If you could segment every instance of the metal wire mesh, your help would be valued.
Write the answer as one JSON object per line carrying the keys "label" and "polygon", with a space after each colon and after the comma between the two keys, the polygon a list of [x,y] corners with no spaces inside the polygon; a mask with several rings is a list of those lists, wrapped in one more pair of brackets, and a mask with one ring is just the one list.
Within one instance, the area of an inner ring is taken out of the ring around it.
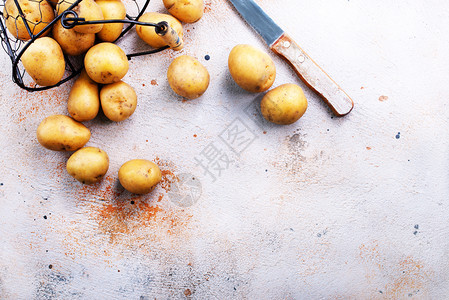
{"label": "metal wire mesh", "polygon": [[[22,64],[20,59],[25,50],[38,38],[49,33],[54,22],[61,22],[61,18],[63,17],[62,10],[71,10],[77,6],[82,0],[62,0],[57,3],[56,0],[4,0],[0,2],[0,7],[2,18],[0,18],[0,35],[2,47],[11,59],[12,67],[12,80],[23,89],[30,91],[37,91],[52,88],[60,85],[66,82],[78,74],[83,69],[83,61],[82,56],[69,56],[64,54],[66,65],[66,71],[62,80],[53,86],[37,86],[32,79],[26,72]],[[140,5],[137,0],[126,0],[127,13],[126,18],[132,21],[136,21],[144,13],[151,0],[146,0]],[[127,54],[128,58],[159,52],[168,47],[159,48],[139,53]],[[135,24],[129,23],[124,25],[122,32],[116,41],[122,38]],[[56,11],[53,17],[49,18],[46,16],[50,14],[49,9],[53,12],[53,7]],[[61,10],[59,15],[56,13]]]}

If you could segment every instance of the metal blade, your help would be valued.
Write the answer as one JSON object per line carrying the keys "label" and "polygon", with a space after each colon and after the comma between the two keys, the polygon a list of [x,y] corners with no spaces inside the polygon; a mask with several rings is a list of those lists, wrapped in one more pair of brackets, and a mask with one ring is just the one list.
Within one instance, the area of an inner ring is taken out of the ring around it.
{"label": "metal blade", "polygon": [[245,20],[249,24],[259,33],[270,47],[284,32],[258,5],[252,0],[230,0],[230,1]]}

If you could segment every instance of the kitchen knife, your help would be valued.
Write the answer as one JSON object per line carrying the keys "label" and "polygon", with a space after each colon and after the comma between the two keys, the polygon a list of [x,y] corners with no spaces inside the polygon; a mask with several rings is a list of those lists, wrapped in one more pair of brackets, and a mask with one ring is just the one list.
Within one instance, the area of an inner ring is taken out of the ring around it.
{"label": "kitchen knife", "polygon": [[245,20],[250,25],[259,33],[271,49],[277,54],[290,63],[294,70],[305,83],[319,94],[320,94],[327,104],[337,116],[343,116],[347,114],[352,110],[354,105],[352,100],[329,75],[308,56],[268,15],[252,0],[229,0]]}

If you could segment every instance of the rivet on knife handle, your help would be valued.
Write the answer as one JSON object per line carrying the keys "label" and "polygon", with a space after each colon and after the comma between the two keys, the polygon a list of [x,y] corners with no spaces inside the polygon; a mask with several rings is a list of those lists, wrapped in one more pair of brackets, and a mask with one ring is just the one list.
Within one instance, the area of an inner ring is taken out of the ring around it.
{"label": "rivet on knife handle", "polygon": [[313,89],[323,97],[325,101],[337,116],[343,116],[347,114],[352,110],[354,105],[352,99],[341,89],[337,83],[326,74],[324,70],[315,63],[290,37],[284,33],[280,38],[271,45],[271,49],[290,63],[296,72],[307,85]]}

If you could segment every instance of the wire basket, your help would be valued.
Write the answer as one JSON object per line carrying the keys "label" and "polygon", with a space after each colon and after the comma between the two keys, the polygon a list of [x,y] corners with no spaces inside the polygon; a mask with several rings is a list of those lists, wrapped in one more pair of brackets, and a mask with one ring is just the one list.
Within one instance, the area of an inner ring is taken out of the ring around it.
{"label": "wire basket", "polygon": [[[87,24],[112,23],[125,23],[122,32],[114,42],[116,42],[120,39],[135,25],[154,26],[157,33],[165,29],[168,24],[164,22],[156,24],[139,22],[138,19],[142,16],[149,4],[151,0],[146,0],[141,7],[136,0],[129,0],[135,4],[134,15],[126,14],[126,19],[122,20],[114,20],[86,21],[78,16],[72,9],[78,5],[82,0],[77,0],[65,11],[57,16],[49,22],[42,21],[41,3],[48,0],[26,0],[38,4],[41,20],[32,21],[34,20],[25,19],[24,11],[26,12],[27,7],[21,7],[18,0],[13,0],[15,5],[14,9],[18,10],[19,15],[14,21],[16,32],[19,37],[23,36],[23,32],[19,32],[18,23],[22,22],[26,29],[25,36],[31,39],[23,40],[17,38],[9,32],[4,15],[5,0],[3,0],[0,6],[1,11],[0,26],[0,33],[1,43],[4,50],[9,56],[12,63],[12,80],[20,87],[28,91],[39,91],[49,89],[60,85],[68,81],[80,73],[84,67],[82,57],[78,56],[71,56],[64,54],[66,65],[66,71],[63,78],[57,83],[51,86],[38,86],[31,80],[25,81],[27,74],[21,62],[21,58],[26,49],[38,38],[42,36],[48,30],[57,22],[61,22],[63,27],[70,29],[75,26]],[[165,45],[164,47],[137,53],[127,54],[128,59],[137,56],[150,54],[159,52],[170,47]],[[32,34],[36,29],[40,29],[36,34]]]}

